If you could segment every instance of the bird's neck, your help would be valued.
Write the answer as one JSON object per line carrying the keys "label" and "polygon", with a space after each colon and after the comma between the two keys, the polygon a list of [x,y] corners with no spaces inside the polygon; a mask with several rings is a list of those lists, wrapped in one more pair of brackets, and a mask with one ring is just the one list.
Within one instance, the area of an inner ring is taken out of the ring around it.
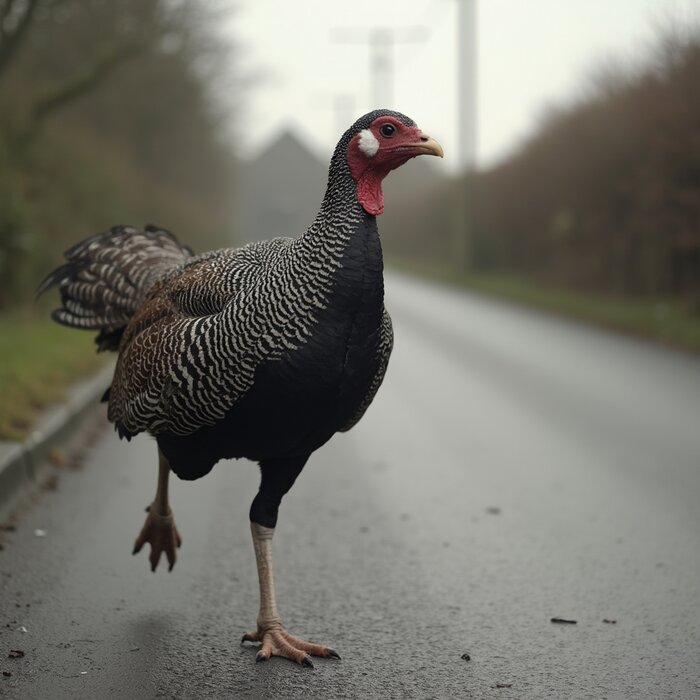
{"label": "bird's neck", "polygon": [[355,296],[374,304],[383,302],[383,257],[378,231],[376,217],[367,213],[358,202],[355,183],[345,162],[338,163],[335,158],[331,164],[327,190],[317,217],[299,241],[313,257],[323,257],[324,269],[333,271],[336,289],[344,289],[346,295]]}

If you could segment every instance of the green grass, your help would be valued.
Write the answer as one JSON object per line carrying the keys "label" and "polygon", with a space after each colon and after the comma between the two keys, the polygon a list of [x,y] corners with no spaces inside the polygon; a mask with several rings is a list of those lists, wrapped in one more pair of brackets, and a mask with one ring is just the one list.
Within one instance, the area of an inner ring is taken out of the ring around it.
{"label": "green grass", "polygon": [[700,313],[689,305],[677,300],[665,299],[642,300],[590,294],[549,286],[520,277],[500,274],[460,274],[443,266],[412,261],[389,261],[392,266],[400,270],[516,303],[552,312],[650,339],[695,353],[700,353]]}
{"label": "green grass", "polygon": [[0,314],[0,440],[21,440],[29,433],[42,409],[64,398],[67,388],[78,379],[94,373],[108,358],[105,354],[97,355],[93,341],[94,334],[62,327],[50,320],[47,313],[27,313]]}

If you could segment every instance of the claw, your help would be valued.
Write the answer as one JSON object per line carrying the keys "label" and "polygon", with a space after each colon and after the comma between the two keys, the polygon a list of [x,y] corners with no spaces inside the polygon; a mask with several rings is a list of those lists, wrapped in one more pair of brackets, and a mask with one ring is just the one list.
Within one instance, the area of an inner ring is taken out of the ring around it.
{"label": "claw", "polygon": [[134,544],[132,554],[134,555],[140,552],[146,542],[150,543],[151,549],[149,559],[151,571],[155,572],[162,555],[164,552],[171,572],[176,560],[175,549],[181,546],[182,541],[176,527],[171,513],[166,516],[159,515],[150,505],[147,510],[148,514],[145,523]]}
{"label": "claw", "polygon": [[335,651],[324,646],[307,642],[288,633],[284,628],[277,626],[271,629],[265,630],[259,627],[257,631],[244,634],[241,640],[241,645],[245,642],[261,642],[262,646],[257,653],[256,662],[266,661],[273,656],[286,658],[308,668],[315,668],[311,656],[326,658],[340,659],[340,655]]}

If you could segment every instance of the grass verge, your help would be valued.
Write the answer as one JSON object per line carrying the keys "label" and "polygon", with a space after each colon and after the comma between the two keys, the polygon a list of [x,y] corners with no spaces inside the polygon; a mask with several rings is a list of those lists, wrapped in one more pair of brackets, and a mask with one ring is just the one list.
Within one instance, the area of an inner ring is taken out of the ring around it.
{"label": "grass verge", "polygon": [[390,260],[390,266],[398,270],[527,306],[552,312],[639,336],[695,353],[700,353],[700,313],[681,301],[666,299],[640,300],[582,293],[549,286],[520,277],[500,274],[460,274],[445,267],[420,262]]}
{"label": "grass verge", "polygon": [[109,359],[106,355],[96,353],[93,338],[94,334],[62,327],[50,320],[47,314],[19,313],[0,315],[0,440],[22,440],[32,428],[41,410],[63,399],[69,386],[80,378],[91,375]]}

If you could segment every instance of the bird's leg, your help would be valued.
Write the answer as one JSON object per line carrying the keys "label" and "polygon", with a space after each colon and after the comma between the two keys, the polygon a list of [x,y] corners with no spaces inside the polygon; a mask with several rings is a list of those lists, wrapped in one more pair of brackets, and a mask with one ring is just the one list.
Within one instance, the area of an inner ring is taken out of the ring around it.
{"label": "bird's leg", "polygon": [[325,646],[307,642],[292,635],[284,629],[276,602],[273,571],[272,550],[273,529],[251,521],[251,528],[258,572],[260,591],[260,607],[257,619],[257,628],[255,632],[245,634],[242,641],[261,642],[262,645],[256,656],[256,661],[266,661],[272,656],[280,656],[306,666],[313,667],[310,656],[340,659],[338,653]]}
{"label": "bird's leg", "polygon": [[288,463],[277,469],[265,469],[271,465],[262,464],[262,481],[260,489],[251,507],[251,529],[258,573],[260,592],[260,604],[256,631],[244,634],[242,641],[261,642],[261,647],[256,656],[256,661],[266,661],[272,656],[280,656],[306,666],[313,667],[311,656],[340,659],[338,653],[325,646],[307,642],[292,635],[283,627],[276,600],[273,571],[272,542],[279,504],[283,495],[288,491],[306,461],[304,459],[293,466]]}
{"label": "bird's leg", "polygon": [[170,471],[170,466],[167,459],[159,449],[159,457],[158,480],[155,499],[147,508],[148,514],[143,527],[134,544],[133,554],[137,554],[147,541],[151,547],[149,559],[152,571],[154,572],[164,551],[171,571],[176,561],[176,548],[180,547],[182,541],[175,525],[173,515],[169,505],[168,494],[168,482]]}

